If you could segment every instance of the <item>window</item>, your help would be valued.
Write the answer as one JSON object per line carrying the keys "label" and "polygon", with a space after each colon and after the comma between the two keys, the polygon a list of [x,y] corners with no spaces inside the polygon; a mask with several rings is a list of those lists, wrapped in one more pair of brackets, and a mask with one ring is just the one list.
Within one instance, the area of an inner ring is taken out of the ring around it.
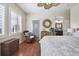
{"label": "window", "polygon": [[21,16],[20,16],[14,12],[12,10],[11,14],[11,18],[10,23],[11,27],[10,25],[11,33],[13,33],[21,32]]}
{"label": "window", "polygon": [[0,35],[4,34],[4,7],[0,5]]}

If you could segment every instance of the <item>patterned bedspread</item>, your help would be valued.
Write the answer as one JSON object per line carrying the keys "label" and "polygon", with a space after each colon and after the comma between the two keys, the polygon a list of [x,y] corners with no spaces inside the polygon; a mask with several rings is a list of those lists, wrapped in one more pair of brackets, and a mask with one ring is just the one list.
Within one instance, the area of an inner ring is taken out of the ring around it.
{"label": "patterned bedspread", "polygon": [[79,38],[78,37],[66,36],[45,36],[44,38],[40,40],[41,50],[41,55],[44,56],[79,56]]}

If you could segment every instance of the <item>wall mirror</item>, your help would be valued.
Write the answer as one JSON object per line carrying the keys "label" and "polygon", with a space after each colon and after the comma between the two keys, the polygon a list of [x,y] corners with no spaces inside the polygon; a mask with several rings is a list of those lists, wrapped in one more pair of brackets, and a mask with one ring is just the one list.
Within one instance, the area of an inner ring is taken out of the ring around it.
{"label": "wall mirror", "polygon": [[52,24],[50,20],[51,19],[46,19],[43,21],[43,25],[45,28],[49,28]]}
{"label": "wall mirror", "polygon": [[62,23],[57,23],[56,22],[55,27],[57,30],[62,30],[62,26],[63,28]]}

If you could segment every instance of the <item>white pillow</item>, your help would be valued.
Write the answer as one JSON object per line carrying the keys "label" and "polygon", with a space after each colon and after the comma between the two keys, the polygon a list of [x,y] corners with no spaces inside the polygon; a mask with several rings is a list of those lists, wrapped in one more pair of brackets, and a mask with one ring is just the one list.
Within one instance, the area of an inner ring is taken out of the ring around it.
{"label": "white pillow", "polygon": [[30,36],[30,39],[34,38],[34,36]]}
{"label": "white pillow", "polygon": [[72,36],[77,37],[79,37],[79,32],[76,32],[72,33]]}

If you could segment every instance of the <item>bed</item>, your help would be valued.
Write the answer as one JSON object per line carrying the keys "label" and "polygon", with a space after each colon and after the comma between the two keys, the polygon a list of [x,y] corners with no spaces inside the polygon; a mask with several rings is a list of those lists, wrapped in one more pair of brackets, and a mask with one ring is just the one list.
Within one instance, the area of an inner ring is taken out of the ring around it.
{"label": "bed", "polygon": [[42,38],[39,42],[40,42],[41,50],[41,56],[79,56],[79,38],[78,37],[66,36],[46,36]]}

